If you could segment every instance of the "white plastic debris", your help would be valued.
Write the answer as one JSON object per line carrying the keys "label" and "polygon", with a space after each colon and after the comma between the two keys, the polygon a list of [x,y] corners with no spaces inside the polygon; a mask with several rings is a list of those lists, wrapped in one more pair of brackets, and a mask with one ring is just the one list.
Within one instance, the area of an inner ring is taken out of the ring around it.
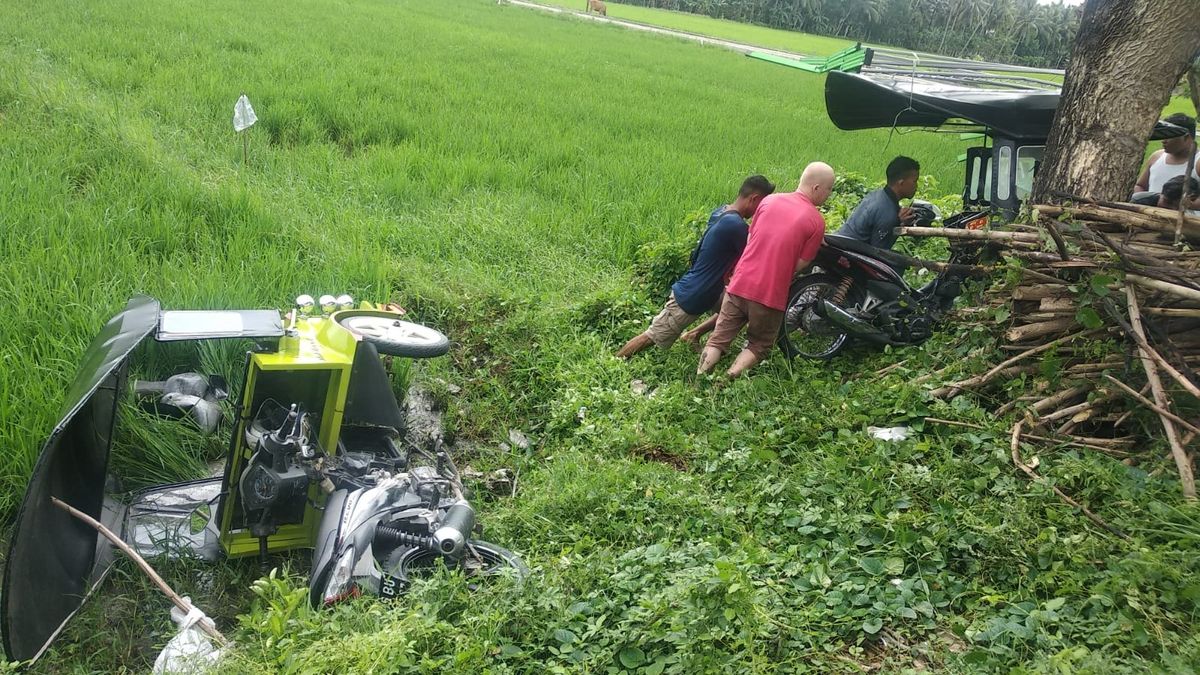
{"label": "white plastic debris", "polygon": [[[214,668],[223,651],[213,645],[210,638],[195,625],[206,617],[205,613],[193,605],[191,610],[186,615],[177,608],[171,609],[171,618],[180,628],[158,656],[152,671],[153,675],[197,675],[209,672]],[[184,597],[186,601],[191,604],[190,598]]]}
{"label": "white plastic debris", "polygon": [[257,119],[255,112],[250,102],[245,94],[240,96],[235,105],[233,120],[233,125],[236,132],[241,132],[256,123]]}
{"label": "white plastic debris", "polygon": [[516,429],[510,429],[508,433],[509,440],[513,447],[518,449],[525,450],[530,447],[530,439],[523,433]]}
{"label": "white plastic debris", "polygon": [[877,427],[871,426],[867,428],[868,434],[877,439],[887,441],[900,441],[907,440],[911,432],[910,428],[905,426],[889,427]]}

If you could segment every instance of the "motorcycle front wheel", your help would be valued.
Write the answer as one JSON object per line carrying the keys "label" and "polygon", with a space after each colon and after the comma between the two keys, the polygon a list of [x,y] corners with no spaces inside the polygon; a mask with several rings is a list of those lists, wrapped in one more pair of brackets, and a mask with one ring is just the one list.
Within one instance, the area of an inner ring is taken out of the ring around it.
{"label": "motorcycle front wheel", "polygon": [[459,569],[467,576],[473,578],[493,576],[500,574],[506,569],[512,569],[518,578],[523,578],[528,575],[528,569],[516,554],[501,547],[482,540],[472,540],[466,545],[463,557],[459,560],[449,560],[435,550],[424,548],[401,548],[392,553],[387,559],[386,572],[396,579],[405,587],[414,579],[428,575],[440,568]]}
{"label": "motorcycle front wheel", "polygon": [[[790,360],[798,356],[815,360],[829,360],[843,350],[849,342],[848,334],[835,326],[817,313],[816,308],[819,301],[833,295],[840,280],[837,276],[821,273],[807,275],[796,281],[789,290],[788,302],[778,340],[779,347]],[[855,286],[851,286],[843,306],[851,307],[862,302],[862,291]]]}

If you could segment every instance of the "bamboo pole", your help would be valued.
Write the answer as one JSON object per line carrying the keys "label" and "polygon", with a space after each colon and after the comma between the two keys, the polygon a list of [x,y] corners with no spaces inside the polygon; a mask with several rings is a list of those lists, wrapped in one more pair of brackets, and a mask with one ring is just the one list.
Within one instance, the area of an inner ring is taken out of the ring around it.
{"label": "bamboo pole", "polygon": [[1126,279],[1138,285],[1148,289],[1164,292],[1183,298],[1194,301],[1200,301],[1200,290],[1198,290],[1177,284],[1170,283],[1135,274],[1127,274]]}
{"label": "bamboo pole", "polygon": [[[1132,284],[1127,283],[1126,288],[1130,321],[1134,333],[1139,339],[1139,349],[1141,353],[1141,361],[1151,387],[1155,403],[1162,408],[1170,408],[1167,396],[1159,378],[1155,361],[1150,355],[1148,346],[1143,346],[1146,340],[1139,310],[1136,292]],[[1168,418],[1159,414],[1180,476],[1184,497],[1190,500],[1196,500],[1195,483],[1190,459],[1182,446],[1173,422]]]}
{"label": "bamboo pole", "polygon": [[1180,417],[1154,403],[1123,383],[1109,375],[1105,374],[1104,376],[1119,387],[1137,401],[1159,414],[1159,415],[1167,417],[1181,426],[1196,434],[1200,434],[1200,427],[1197,427]]}
{"label": "bamboo pole", "polygon": [[[100,522],[83,512],[54,497],[50,497],[51,503],[93,527],[134,561],[142,570],[175,605],[186,615],[196,608],[186,599],[176,593],[146,561],[130,546]],[[211,618],[205,616],[197,622],[196,626],[220,645],[227,645],[228,641],[217,629]]]}
{"label": "bamboo pole", "polygon": [[1035,234],[990,230],[973,230],[939,227],[898,227],[893,229],[896,235],[918,237],[939,237],[977,241],[1001,241],[1008,242],[1012,241],[1037,244],[1041,241],[1039,236]]}

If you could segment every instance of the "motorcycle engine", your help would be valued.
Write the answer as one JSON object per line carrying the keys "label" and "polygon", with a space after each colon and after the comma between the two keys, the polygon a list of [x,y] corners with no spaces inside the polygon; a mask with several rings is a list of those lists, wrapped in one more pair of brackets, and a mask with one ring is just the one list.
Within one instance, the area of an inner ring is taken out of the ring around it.
{"label": "motorcycle engine", "polygon": [[933,333],[934,319],[922,305],[918,304],[896,300],[880,305],[877,311],[878,318],[877,322],[895,341],[907,343],[915,343],[925,340]]}
{"label": "motorcycle engine", "polygon": [[310,480],[310,471],[300,458],[310,456],[307,425],[303,409],[294,405],[278,427],[267,433],[261,433],[257,438],[255,450],[239,480],[238,486],[243,508],[251,521],[251,532],[259,538],[275,533],[278,524],[296,521],[297,516],[302,516]]}

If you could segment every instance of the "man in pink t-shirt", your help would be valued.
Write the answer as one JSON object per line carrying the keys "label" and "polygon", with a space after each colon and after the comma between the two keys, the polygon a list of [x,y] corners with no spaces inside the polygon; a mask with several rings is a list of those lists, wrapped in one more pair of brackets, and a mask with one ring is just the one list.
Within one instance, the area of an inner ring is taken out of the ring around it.
{"label": "man in pink t-shirt", "polygon": [[747,326],[748,345],[738,355],[727,373],[733,379],[762,360],[776,342],[786,306],[789,286],[794,276],[812,263],[823,241],[825,222],[817,208],[830,196],[835,177],[833,169],[823,162],[814,162],[805,167],[797,191],[765,197],[755,212],[747,246],[726,289],[715,328],[702,354],[697,372],[704,375],[713,369],[743,326]]}

